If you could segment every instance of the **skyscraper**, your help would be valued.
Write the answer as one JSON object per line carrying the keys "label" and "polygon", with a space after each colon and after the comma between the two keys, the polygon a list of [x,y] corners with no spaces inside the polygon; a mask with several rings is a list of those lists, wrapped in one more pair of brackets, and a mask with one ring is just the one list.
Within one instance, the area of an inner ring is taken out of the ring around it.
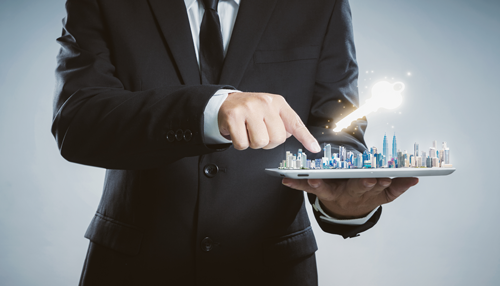
{"label": "skyscraper", "polygon": [[435,147],[431,147],[429,151],[429,157],[432,158],[437,157],[437,151]]}
{"label": "skyscraper", "polygon": [[449,148],[447,146],[446,142],[443,142],[444,156],[444,160],[445,164],[450,164],[450,157]]}
{"label": "skyscraper", "polygon": [[[442,149],[438,152],[435,147],[430,147],[428,157],[425,151],[419,152],[419,144],[414,143],[414,154],[405,150],[402,152],[397,147],[396,137],[394,133],[393,142],[393,156],[388,158],[381,153],[377,152],[377,147],[370,148],[371,150],[366,149],[362,154],[349,151],[343,146],[338,146],[339,153],[332,154],[332,145],[324,143],[324,156],[320,159],[316,159],[308,160],[306,154],[300,148],[296,155],[287,150],[285,155],[287,157],[279,163],[279,169],[341,169],[364,168],[452,168],[450,161],[450,151],[445,141],[443,142]],[[384,134],[383,147],[383,153],[388,154],[387,138]],[[433,146],[437,145],[437,141],[433,141]]]}
{"label": "skyscraper", "polygon": [[383,161],[383,165],[386,166],[387,164],[387,158],[389,157],[388,154],[388,147],[386,134],[384,134],[383,145],[383,155],[385,156]]}
{"label": "skyscraper", "polygon": [[397,158],[397,145],[395,133],[393,137],[392,149],[392,153],[391,158]]}
{"label": "skyscraper", "polygon": [[333,158],[332,157],[331,146],[330,144],[326,144],[324,147],[324,157],[328,158],[329,159]]}
{"label": "skyscraper", "polygon": [[339,146],[339,155],[340,161],[345,161],[346,157],[347,153],[346,155],[346,148],[342,146]]}

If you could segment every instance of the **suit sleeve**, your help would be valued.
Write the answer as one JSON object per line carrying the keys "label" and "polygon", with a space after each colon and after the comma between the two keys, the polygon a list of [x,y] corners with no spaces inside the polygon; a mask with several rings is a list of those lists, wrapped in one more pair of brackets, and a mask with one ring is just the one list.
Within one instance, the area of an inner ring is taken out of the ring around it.
{"label": "suit sleeve", "polygon": [[[349,127],[338,133],[333,133],[332,129],[338,121],[356,109],[359,105],[359,100],[357,84],[358,74],[351,19],[351,11],[347,0],[337,0],[332,13],[322,47],[316,78],[313,100],[307,125],[312,134],[317,138],[319,143],[330,143],[333,151],[338,150],[339,145],[346,147],[348,151],[357,152],[362,152],[367,149],[364,139],[364,135],[367,125],[366,118],[356,121]],[[357,236],[361,232],[371,228],[379,219],[381,212],[381,207],[365,224],[358,226],[343,225],[322,221],[319,217],[321,213],[312,208],[319,225],[325,232],[342,235],[344,238]],[[314,204],[316,196],[308,194],[309,201]],[[322,152],[318,154],[310,154],[310,158],[321,158]]]}
{"label": "suit sleeve", "polygon": [[67,16],[63,21],[62,36],[57,40],[61,47],[57,60],[56,76],[57,82],[55,95],[52,131],[63,157],[71,162],[113,169],[141,169],[158,167],[188,156],[195,156],[225,149],[230,145],[206,145],[203,136],[203,114],[206,104],[218,89],[233,87],[216,85],[194,86],[164,86],[159,88],[137,92],[128,91],[114,74],[115,70],[108,45],[106,30],[102,23],[98,4],[93,0],[77,1],[68,0],[66,4]]}
{"label": "suit sleeve", "polygon": [[[354,225],[338,224],[324,221],[320,219],[321,213],[313,207],[313,212],[316,219],[319,225],[322,230],[328,233],[341,235],[344,239],[349,238],[358,237],[360,233],[369,229],[373,227],[378,221],[381,215],[382,211],[382,205],[372,216],[367,222],[362,225]],[[310,203],[314,205],[317,196],[308,193],[307,195]]]}

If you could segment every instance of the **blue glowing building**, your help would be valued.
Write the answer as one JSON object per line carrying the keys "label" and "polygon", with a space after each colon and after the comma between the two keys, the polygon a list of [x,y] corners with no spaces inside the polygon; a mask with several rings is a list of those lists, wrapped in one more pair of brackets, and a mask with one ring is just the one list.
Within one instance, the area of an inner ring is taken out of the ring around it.
{"label": "blue glowing building", "polygon": [[386,134],[384,134],[383,145],[383,156],[385,156],[383,162],[383,166],[386,166],[387,164],[387,158],[389,158],[388,150],[388,146]]}
{"label": "blue glowing building", "polygon": [[344,146],[338,146],[338,153],[332,153],[332,148],[331,144],[325,144],[324,149],[324,157],[320,158],[308,160],[306,153],[299,149],[297,155],[287,151],[284,159],[280,164],[279,169],[342,169],[365,168],[434,168],[438,167],[447,168],[451,168],[450,157],[450,152],[445,141],[441,150],[439,152],[435,141],[429,151],[429,157],[424,151],[420,152],[418,143],[414,143],[414,150],[413,154],[409,154],[406,150],[403,152],[397,150],[396,137],[394,133],[391,158],[387,156],[388,153],[387,138],[384,134],[383,147],[383,153],[377,152],[377,147],[372,147],[371,150],[366,149],[363,153],[356,151],[350,151]]}
{"label": "blue glowing building", "polygon": [[394,133],[392,147],[392,151],[391,158],[396,159],[397,159],[397,147],[396,136]]}

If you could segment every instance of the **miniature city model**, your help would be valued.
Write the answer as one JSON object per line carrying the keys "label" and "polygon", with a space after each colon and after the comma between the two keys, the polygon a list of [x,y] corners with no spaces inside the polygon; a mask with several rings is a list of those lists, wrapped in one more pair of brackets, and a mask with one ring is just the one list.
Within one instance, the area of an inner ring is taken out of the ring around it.
{"label": "miniature city model", "polygon": [[383,152],[379,153],[376,147],[372,147],[370,151],[366,150],[362,153],[347,151],[345,147],[339,146],[339,153],[332,153],[332,149],[330,144],[325,144],[324,149],[324,156],[320,159],[308,160],[306,155],[300,148],[297,154],[293,154],[288,151],[286,153],[286,159],[281,162],[279,169],[354,169],[377,168],[452,168],[450,161],[450,151],[445,142],[443,142],[441,151],[437,151],[437,142],[433,140],[433,145],[429,150],[428,157],[425,152],[419,153],[419,146],[416,142],[414,145],[414,153],[410,156],[407,151],[401,152],[397,147],[396,136],[393,137],[392,154],[389,156],[386,136],[384,134],[383,148]]}

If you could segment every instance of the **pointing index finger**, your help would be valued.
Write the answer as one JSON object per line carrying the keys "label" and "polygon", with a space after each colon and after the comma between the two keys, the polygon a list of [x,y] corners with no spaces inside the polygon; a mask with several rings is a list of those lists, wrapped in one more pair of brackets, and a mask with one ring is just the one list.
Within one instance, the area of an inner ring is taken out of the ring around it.
{"label": "pointing index finger", "polygon": [[302,143],[305,148],[314,153],[317,153],[321,151],[321,148],[316,139],[312,135],[306,127],[300,118],[288,104],[280,110],[280,115],[285,126],[286,131],[294,136],[298,141]]}

